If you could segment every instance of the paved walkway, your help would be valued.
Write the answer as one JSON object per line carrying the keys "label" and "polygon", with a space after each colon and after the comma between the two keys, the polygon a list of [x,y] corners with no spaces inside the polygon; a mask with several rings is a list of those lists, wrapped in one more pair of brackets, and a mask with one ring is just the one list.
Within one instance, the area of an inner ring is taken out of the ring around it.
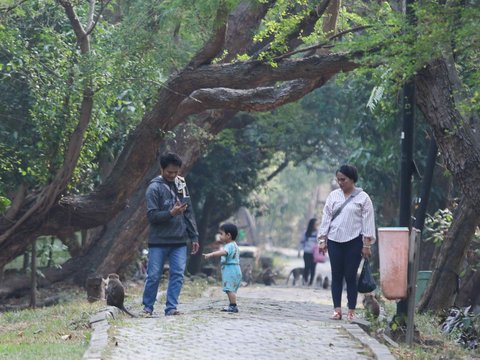
{"label": "paved walkway", "polygon": [[240,289],[238,301],[240,312],[236,314],[223,313],[219,310],[226,304],[226,296],[217,288],[211,288],[198,299],[180,304],[179,309],[185,314],[181,316],[130,319],[126,317],[122,318],[121,325],[110,328],[108,345],[102,355],[102,359],[118,360],[169,359],[290,359],[296,360],[317,358],[326,359],[393,359],[388,349],[369,336],[356,325],[341,321],[332,321],[328,319],[331,314],[330,291],[321,289],[251,286]]}

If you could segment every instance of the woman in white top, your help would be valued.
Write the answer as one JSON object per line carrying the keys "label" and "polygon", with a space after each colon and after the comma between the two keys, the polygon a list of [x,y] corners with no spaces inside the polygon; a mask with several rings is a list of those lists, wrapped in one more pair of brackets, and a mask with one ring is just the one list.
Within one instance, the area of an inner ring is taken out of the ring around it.
{"label": "woman in white top", "polygon": [[322,222],[318,230],[319,248],[325,252],[328,248],[332,273],[332,284],[331,288],[334,308],[334,312],[331,319],[336,320],[342,319],[341,300],[344,278],[347,286],[347,293],[348,307],[347,320],[351,321],[354,317],[358,293],[356,276],[362,256],[367,257],[371,256],[371,244],[375,242],[375,225],[373,204],[367,193],[354,185],[358,179],[357,169],[350,165],[342,165],[336,172],[336,179],[339,185],[339,189],[332,191],[327,198],[323,211]]}

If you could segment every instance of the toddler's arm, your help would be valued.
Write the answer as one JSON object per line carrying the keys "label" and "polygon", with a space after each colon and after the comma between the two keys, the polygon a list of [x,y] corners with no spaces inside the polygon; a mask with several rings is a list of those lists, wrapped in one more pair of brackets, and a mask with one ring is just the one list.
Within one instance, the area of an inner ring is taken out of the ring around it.
{"label": "toddler's arm", "polygon": [[205,259],[210,259],[208,258],[215,257],[226,256],[227,254],[227,252],[223,249],[221,249],[210,253],[204,254],[203,255]]}

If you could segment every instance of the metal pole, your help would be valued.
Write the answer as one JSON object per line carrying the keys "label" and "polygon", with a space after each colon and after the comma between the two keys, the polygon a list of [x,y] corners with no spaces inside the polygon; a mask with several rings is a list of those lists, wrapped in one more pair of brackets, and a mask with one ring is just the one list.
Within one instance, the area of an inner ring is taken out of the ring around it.
{"label": "metal pole", "polygon": [[408,292],[408,312],[406,324],[406,331],[405,340],[407,345],[412,346],[414,338],[414,322],[415,304],[416,284],[419,259],[420,232],[418,229],[412,228],[409,241],[409,263],[408,270],[409,268],[408,281],[409,285]]}
{"label": "metal pole", "polygon": [[[414,84],[410,81],[404,85],[403,96],[403,128],[402,133],[401,156],[400,187],[400,205],[399,226],[411,228],[411,216],[412,194],[413,150],[413,138],[414,116],[413,108],[414,88]],[[408,298],[397,302],[397,320],[403,325],[407,314]]]}
{"label": "metal pole", "polygon": [[[400,203],[399,226],[411,228],[412,185],[413,163],[413,140],[414,118],[414,84],[412,80],[408,80],[403,87],[403,127],[401,135],[401,160],[400,183]],[[407,299],[401,300],[397,303],[397,309],[396,318],[400,325],[404,325],[406,320],[408,307],[408,295]],[[405,0],[404,5],[404,11],[411,24],[415,21],[412,7],[414,0]]]}

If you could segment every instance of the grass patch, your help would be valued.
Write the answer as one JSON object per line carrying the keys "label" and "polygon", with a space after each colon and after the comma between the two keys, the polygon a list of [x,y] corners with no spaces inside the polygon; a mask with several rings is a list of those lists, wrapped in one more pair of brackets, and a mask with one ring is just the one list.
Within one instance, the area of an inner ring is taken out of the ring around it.
{"label": "grass patch", "polygon": [[[399,359],[412,359],[427,360],[450,359],[473,359],[480,358],[480,349],[472,350],[465,349],[455,342],[454,336],[450,334],[443,334],[441,330],[441,321],[439,316],[431,313],[424,313],[420,314],[416,313],[414,319],[415,323],[415,327],[419,334],[415,336],[415,341],[412,348],[401,342],[398,342],[398,347],[389,346],[389,349],[394,356]],[[388,320],[379,321],[371,318],[367,318],[371,323],[371,335],[380,334],[384,333],[388,326],[388,322],[396,312],[396,303],[393,301],[385,301],[384,308]],[[380,335],[378,341],[384,342]]]}
{"label": "grass patch", "polygon": [[0,314],[0,359],[20,359],[24,360],[51,359],[81,359],[88,346],[91,335],[89,320],[90,316],[105,306],[104,302],[99,302],[91,304],[86,301],[84,291],[79,289],[69,289],[65,295],[63,303],[52,307],[7,312]]}

